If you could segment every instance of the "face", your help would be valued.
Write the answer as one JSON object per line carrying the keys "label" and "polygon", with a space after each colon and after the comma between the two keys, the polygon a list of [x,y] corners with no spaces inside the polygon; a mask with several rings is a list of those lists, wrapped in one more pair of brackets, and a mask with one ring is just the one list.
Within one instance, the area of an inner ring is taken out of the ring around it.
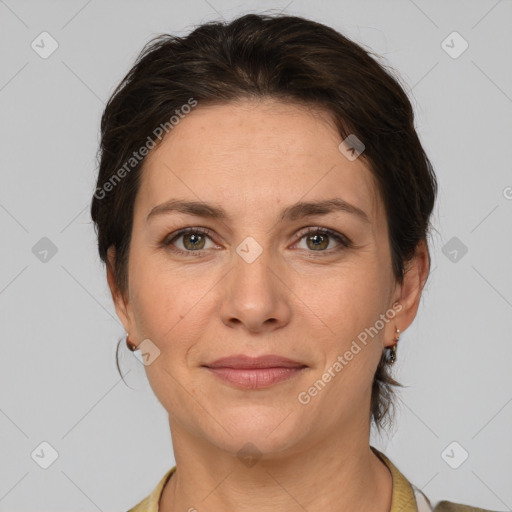
{"label": "face", "polygon": [[[161,352],[145,369],[152,389],[169,414],[171,424],[202,441],[234,454],[250,440],[263,453],[285,453],[306,448],[341,431],[363,432],[369,420],[372,381],[385,344],[390,345],[397,326],[403,331],[409,321],[392,308],[401,295],[392,273],[386,216],[374,179],[361,157],[351,161],[337,148],[342,140],[326,113],[271,100],[246,100],[231,104],[196,107],[146,159],[136,201],[128,267],[129,285],[127,296],[121,300],[112,285],[117,311],[135,345],[147,339]],[[271,354],[287,358],[303,365],[301,370],[213,371],[206,367],[218,359],[241,354],[253,357]],[[327,202],[350,205],[343,208],[297,207],[297,203]],[[232,374],[257,384],[252,388],[224,380],[220,375]],[[168,201],[205,203],[211,208],[172,207]],[[271,383],[264,379],[286,374],[287,378]]]}

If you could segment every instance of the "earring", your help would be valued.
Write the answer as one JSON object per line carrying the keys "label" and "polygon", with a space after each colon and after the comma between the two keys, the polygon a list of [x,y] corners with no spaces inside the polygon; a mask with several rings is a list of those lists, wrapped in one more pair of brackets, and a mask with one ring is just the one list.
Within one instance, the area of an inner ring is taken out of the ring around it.
{"label": "earring", "polygon": [[400,331],[397,327],[396,331],[397,335],[393,338],[394,344],[391,348],[387,347],[386,346],[386,350],[385,359],[387,364],[392,365],[394,364],[397,358],[397,345],[399,340],[400,332]]}
{"label": "earring", "polygon": [[137,350],[139,348],[129,340],[129,336],[127,332],[126,337],[126,344],[129,350],[133,352]]}

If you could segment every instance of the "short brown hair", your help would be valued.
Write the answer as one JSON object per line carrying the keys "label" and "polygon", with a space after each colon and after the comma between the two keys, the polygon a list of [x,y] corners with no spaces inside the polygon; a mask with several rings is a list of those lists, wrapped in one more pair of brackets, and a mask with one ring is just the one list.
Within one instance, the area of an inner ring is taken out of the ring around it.
{"label": "short brown hair", "polygon": [[[184,38],[166,34],[155,37],[145,45],[132,68],[117,87],[108,102],[101,120],[101,143],[98,154],[99,170],[96,191],[92,200],[91,213],[97,233],[100,258],[108,265],[107,250],[113,245],[115,249],[115,279],[120,291],[126,293],[128,286],[127,266],[133,219],[133,210],[144,158],[126,172],[126,162],[171,115],[192,98],[200,104],[225,103],[239,99],[268,97],[320,108],[330,113],[343,140],[351,133],[365,144],[363,157],[377,182],[387,216],[393,273],[399,283],[403,282],[405,265],[413,256],[420,240],[426,243],[437,190],[435,173],[415,131],[413,108],[397,77],[376,61],[379,57],[326,25],[296,16],[247,14],[229,22],[210,22],[199,26]],[[372,390],[370,417],[380,429],[393,404],[393,386],[402,386],[388,374],[388,368],[383,357],[375,374]],[[112,180],[119,171],[124,166],[123,179]]]}

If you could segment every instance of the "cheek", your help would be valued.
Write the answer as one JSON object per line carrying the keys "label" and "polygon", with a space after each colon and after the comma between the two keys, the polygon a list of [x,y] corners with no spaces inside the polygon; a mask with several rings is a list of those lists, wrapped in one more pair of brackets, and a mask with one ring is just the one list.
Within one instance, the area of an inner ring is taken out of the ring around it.
{"label": "cheek", "polygon": [[[339,390],[348,386],[353,390],[353,397],[360,397],[373,382],[373,376],[382,354],[382,345],[380,341],[383,331],[372,329],[386,308],[387,284],[377,263],[362,265],[354,265],[341,270],[324,283],[318,282],[318,287],[310,288],[306,297],[306,288],[301,289],[305,303],[312,304],[308,316],[310,324],[320,325],[325,336],[311,332],[324,355],[322,359],[322,371],[337,374],[329,388]],[[325,400],[337,400],[337,398],[326,395]],[[350,396],[343,399],[351,402]],[[322,320],[320,324],[316,317]]]}
{"label": "cheek", "polygon": [[173,268],[162,268],[158,263],[148,264],[151,259],[148,255],[143,262],[143,257],[138,259],[134,258],[130,285],[132,306],[138,333],[141,339],[148,338],[158,345],[163,356],[170,355],[169,365],[175,367],[178,361],[183,361],[187,352],[206,332],[206,324],[212,313],[208,298],[208,292],[214,285],[216,281],[212,277],[211,272],[209,276],[187,275],[186,271]]}
{"label": "cheek", "polygon": [[154,266],[149,264],[150,258],[134,255],[130,262],[130,300],[138,333],[140,337],[153,339],[158,344],[165,332],[169,330],[180,321],[179,294],[178,288],[169,281],[169,277]]}
{"label": "cheek", "polygon": [[313,279],[302,277],[297,281],[297,294],[311,310],[315,314],[335,333],[347,334],[352,332],[356,329],[363,329],[374,323],[380,314],[385,301],[385,284],[376,266],[371,264],[354,264],[323,275],[318,275]]}
{"label": "cheek", "polygon": [[[309,314],[309,324],[313,322],[318,323],[315,316],[321,319],[325,336],[309,334],[323,351],[322,364],[314,378],[322,378],[322,373],[327,373],[326,379],[330,379],[326,386],[329,390],[318,403],[329,403],[340,411],[353,410],[360,406],[362,397],[366,395],[373,381],[373,377],[382,353],[382,345],[379,340],[383,330],[373,331],[372,328],[386,309],[386,284],[377,268],[370,265],[363,269],[354,267],[349,271],[344,271],[336,278],[331,278],[328,285],[321,286],[303,302],[315,303],[310,309],[317,315]],[[345,393],[348,388],[351,392]]]}

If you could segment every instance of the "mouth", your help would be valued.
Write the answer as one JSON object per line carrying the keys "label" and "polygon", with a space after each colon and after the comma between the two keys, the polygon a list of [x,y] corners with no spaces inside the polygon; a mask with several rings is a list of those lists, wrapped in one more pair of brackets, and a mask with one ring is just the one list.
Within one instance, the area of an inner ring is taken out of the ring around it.
{"label": "mouth", "polygon": [[269,355],[257,357],[253,357],[242,355],[237,355],[219,359],[203,366],[219,379],[241,389],[256,389],[267,388],[296,376],[308,367],[304,364],[290,359],[275,355]]}

